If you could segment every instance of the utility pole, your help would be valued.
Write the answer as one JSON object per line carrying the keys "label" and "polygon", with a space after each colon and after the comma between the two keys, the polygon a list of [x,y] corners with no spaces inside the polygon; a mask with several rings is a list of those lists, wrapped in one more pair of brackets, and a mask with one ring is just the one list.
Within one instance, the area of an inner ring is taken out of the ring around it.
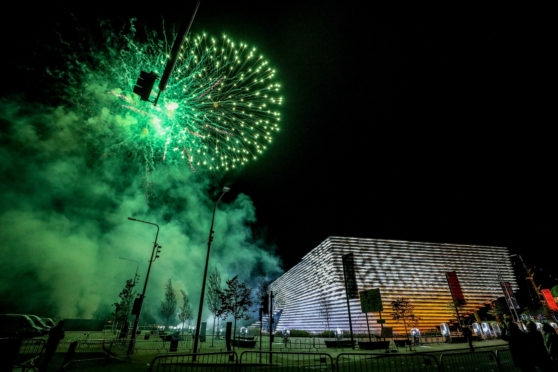
{"label": "utility pole", "polygon": [[517,254],[517,255],[510,255],[519,257],[519,259],[526,274],[527,275],[525,279],[532,285],[536,298],[533,300],[540,302],[543,308],[547,308],[548,310],[548,305],[545,300],[540,290],[540,286],[537,286],[534,279],[534,274],[533,270],[528,267],[524,261],[521,255]]}
{"label": "utility pole", "polygon": [[[128,350],[128,354],[133,353],[135,342],[137,330],[139,323],[143,302],[149,277],[152,264],[155,259],[159,257],[158,255],[160,251],[161,246],[157,242],[159,231],[159,225],[154,223],[140,220],[134,218],[128,217],[129,220],[148,224],[156,226],[157,230],[154,243],[150,260],[142,292],[140,297],[136,298],[132,311],[136,316],[133,327]],[[157,249],[157,256],[155,253]]]}
{"label": "utility pole", "polygon": [[[194,355],[195,354],[197,353],[202,314],[206,282],[211,245],[212,244],[214,231],[213,229],[216,209],[219,202],[225,194],[231,189],[225,186],[222,190],[222,192],[214,205],[211,223],[208,240],[206,258],[203,278],[202,281],[202,286],[200,298],[198,314],[194,340],[193,350]],[[196,357],[195,355],[193,357],[193,361],[195,361]]]}
{"label": "utility pole", "polygon": [[350,303],[350,298],[354,298],[356,292],[356,298],[358,298],[358,292],[354,270],[353,254],[350,253],[342,256],[343,272],[345,288],[349,323],[351,344],[353,349],[355,349],[355,345],[353,331],[351,314]]}
{"label": "utility pole", "polygon": [[273,300],[274,296],[273,295],[273,291],[270,291],[269,300],[269,304],[270,308],[269,313],[269,332],[270,336],[269,349],[270,354],[269,361],[270,359],[270,364],[272,364],[272,351],[273,337],[274,339],[273,332]]}

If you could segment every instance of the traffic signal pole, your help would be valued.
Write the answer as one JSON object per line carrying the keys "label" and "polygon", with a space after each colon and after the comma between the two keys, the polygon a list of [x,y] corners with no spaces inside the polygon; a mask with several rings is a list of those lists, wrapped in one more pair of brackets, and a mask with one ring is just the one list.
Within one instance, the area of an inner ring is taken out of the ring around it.
{"label": "traffic signal pole", "polygon": [[192,15],[188,23],[184,20],[181,25],[178,33],[176,37],[171,51],[170,58],[167,63],[164,71],[158,86],[159,90],[156,98],[154,102],[154,106],[156,106],[161,93],[165,90],[169,80],[171,74],[174,69],[179,56],[179,53],[182,46],[192,24],[196,14],[199,7],[200,1],[197,1]]}
{"label": "traffic signal pole", "polygon": [[[154,260],[159,256],[154,253],[157,251],[158,254],[160,247],[157,243],[158,236],[159,232],[159,225],[150,222],[144,221],[129,217],[128,220],[140,222],[156,226],[157,230],[155,239],[150,260],[143,288],[141,295],[136,300],[138,303],[136,316],[133,327],[129,345],[127,354],[132,354],[134,349],[135,343],[136,335],[138,327],[144,298],[152,264]],[[134,303],[134,309],[136,306]]]}
{"label": "traffic signal pole", "polygon": [[199,0],[198,0],[196,4],[192,15],[189,21],[185,18],[181,24],[179,30],[172,47],[170,57],[165,66],[165,68],[158,85],[158,92],[154,101],[150,101],[150,97],[155,81],[158,77],[154,72],[149,72],[141,71],[136,84],[133,89],[134,93],[139,95],[141,100],[151,102],[156,106],[162,92],[166,89],[168,82],[177,62],[181,49],[197,12],[200,2]]}

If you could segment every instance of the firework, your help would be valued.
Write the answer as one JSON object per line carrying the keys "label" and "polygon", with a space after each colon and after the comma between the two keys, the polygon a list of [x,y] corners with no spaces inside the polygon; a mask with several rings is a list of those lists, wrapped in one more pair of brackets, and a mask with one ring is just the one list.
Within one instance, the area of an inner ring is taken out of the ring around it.
{"label": "firework", "polygon": [[140,70],[151,71],[161,76],[168,58],[168,45],[152,41],[144,44],[129,41],[126,49],[114,54],[114,60],[106,64],[106,70],[110,75],[109,80],[119,86],[108,91],[119,100],[119,108],[135,116],[138,121],[131,130],[131,139],[151,146],[153,157],[166,162],[184,162],[193,169],[204,168],[219,171],[226,171],[256,159],[272,141],[273,134],[279,130],[280,114],[278,109],[283,100],[280,94],[280,85],[276,80],[276,71],[256,49],[244,43],[236,43],[225,35],[217,39],[201,33],[187,38],[183,46],[173,74],[159,104],[155,106],[143,101],[131,93]]}

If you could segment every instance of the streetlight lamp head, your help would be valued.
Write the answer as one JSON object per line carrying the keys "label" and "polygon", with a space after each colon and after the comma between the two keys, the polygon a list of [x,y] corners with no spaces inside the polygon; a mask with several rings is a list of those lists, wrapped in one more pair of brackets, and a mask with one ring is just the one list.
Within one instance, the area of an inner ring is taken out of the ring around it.
{"label": "streetlight lamp head", "polygon": [[224,194],[225,193],[227,192],[230,191],[230,187],[224,186],[222,190]]}
{"label": "streetlight lamp head", "polygon": [[128,217],[128,220],[137,221],[137,219],[130,217]]}

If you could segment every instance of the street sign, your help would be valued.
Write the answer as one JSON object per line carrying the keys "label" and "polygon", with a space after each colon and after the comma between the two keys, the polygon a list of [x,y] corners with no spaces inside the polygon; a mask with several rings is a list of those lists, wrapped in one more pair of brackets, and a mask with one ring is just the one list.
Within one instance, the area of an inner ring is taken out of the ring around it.
{"label": "street sign", "polygon": [[361,310],[365,313],[372,312],[383,311],[380,289],[376,288],[377,289],[372,289],[360,292]]}
{"label": "street sign", "polygon": [[380,337],[385,338],[389,338],[393,337],[393,328],[391,327],[383,327],[382,331],[381,329],[381,333]]}
{"label": "street sign", "polygon": [[347,297],[350,299],[358,299],[358,288],[356,280],[354,264],[354,258],[353,253],[349,253],[342,256],[342,260],[344,273],[345,284]]}
{"label": "street sign", "polygon": [[558,311],[558,306],[552,295],[551,291],[548,289],[542,289],[541,291],[551,311]]}
{"label": "street sign", "polygon": [[377,322],[379,324],[385,324],[385,319],[378,319]]}
{"label": "street sign", "polygon": [[459,280],[455,271],[450,272],[446,272],[446,276],[448,283],[451,295],[454,302],[456,306],[462,306],[466,304],[466,301],[463,294],[462,289],[460,285]]}

